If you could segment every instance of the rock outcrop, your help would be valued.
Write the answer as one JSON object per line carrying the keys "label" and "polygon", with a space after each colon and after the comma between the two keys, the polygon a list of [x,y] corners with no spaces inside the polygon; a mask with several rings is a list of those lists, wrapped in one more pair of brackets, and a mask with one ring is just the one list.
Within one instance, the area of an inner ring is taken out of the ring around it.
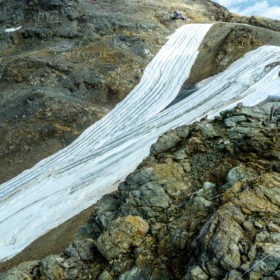
{"label": "rock outcrop", "polygon": [[[55,0],[51,1],[39,0],[28,0],[20,1],[13,0],[9,1],[0,1],[0,38],[1,42],[0,51],[1,64],[0,69],[0,132],[1,136],[0,153],[0,183],[5,181],[73,141],[83,130],[109,112],[119,101],[123,99],[138,82],[146,65],[165,42],[167,36],[180,26],[189,22],[229,21],[237,24],[220,26],[210,34],[191,76],[190,82],[194,83],[224,69],[247,51],[264,44],[279,44],[279,22],[261,18],[248,18],[230,14],[225,8],[213,2],[206,0],[146,1],[131,1]],[[174,11],[181,11],[186,22],[180,18],[175,19],[173,15]],[[245,26],[239,26],[242,22]]]}
{"label": "rock outcrop", "polygon": [[[29,260],[0,275],[0,280],[43,279],[123,279],[182,279],[187,280],[222,279],[226,280],[241,279],[280,279],[280,102],[269,102],[252,108],[240,106],[223,113],[213,121],[203,120],[192,125],[178,128],[163,135],[151,149],[151,154],[119,187],[118,192],[106,196],[98,202],[90,219],[81,229],[68,248],[58,255],[52,254],[40,260]],[[247,52],[265,44],[280,45],[279,21],[255,17],[248,18],[232,14],[218,4],[204,0],[146,1],[40,0],[8,1],[0,0],[0,62],[0,136],[0,183],[5,181],[71,142],[87,127],[109,112],[138,82],[146,65],[175,29],[186,22],[204,22],[223,21],[214,26],[204,40],[186,87],[223,70]],[[174,19],[173,11],[182,11],[183,18]]]}
{"label": "rock outcrop", "polygon": [[106,196],[98,202],[95,212],[63,254],[47,257],[42,260],[25,263],[1,275],[0,280],[20,279],[22,274],[29,279],[199,279],[278,279],[280,274],[280,222],[279,218],[280,204],[280,102],[269,102],[255,107],[244,107],[240,104],[235,109],[223,112],[213,121],[203,120],[192,125],[178,128],[165,134],[152,146],[150,155],[120,186],[118,192]]}

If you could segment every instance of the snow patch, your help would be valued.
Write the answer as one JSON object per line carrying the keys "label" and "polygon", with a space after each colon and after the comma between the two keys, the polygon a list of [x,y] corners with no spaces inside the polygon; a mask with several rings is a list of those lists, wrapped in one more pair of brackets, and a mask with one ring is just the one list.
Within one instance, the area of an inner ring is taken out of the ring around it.
{"label": "snow patch", "polygon": [[11,33],[19,30],[23,27],[21,26],[15,28],[13,27],[14,28],[9,28],[5,29],[6,34],[7,33]]}

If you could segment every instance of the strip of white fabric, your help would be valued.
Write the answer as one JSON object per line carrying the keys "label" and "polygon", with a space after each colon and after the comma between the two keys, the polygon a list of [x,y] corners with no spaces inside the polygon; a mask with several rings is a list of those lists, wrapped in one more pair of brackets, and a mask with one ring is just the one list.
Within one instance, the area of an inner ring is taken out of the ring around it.
{"label": "strip of white fabric", "polygon": [[105,194],[116,188],[119,182],[125,178],[149,153],[150,146],[156,141],[159,136],[169,130],[185,124],[191,123],[207,115],[212,116],[225,109],[231,108],[239,102],[243,102],[247,105],[254,105],[264,100],[270,95],[279,96],[280,80],[278,74],[280,70],[280,66],[270,67],[275,62],[280,61],[280,47],[265,46],[247,54],[241,59],[233,64],[225,71],[198,85],[198,91],[164,110],[175,98],[184,82],[187,78],[198,53],[198,49],[211,24],[194,24],[185,26],[177,30],[148,66],[138,86],[111,112],[84,132],[79,138],[66,148],[39,163],[32,168],[0,186],[0,260],[3,261],[10,258],[22,250],[34,240],[51,229],[93,204]]}

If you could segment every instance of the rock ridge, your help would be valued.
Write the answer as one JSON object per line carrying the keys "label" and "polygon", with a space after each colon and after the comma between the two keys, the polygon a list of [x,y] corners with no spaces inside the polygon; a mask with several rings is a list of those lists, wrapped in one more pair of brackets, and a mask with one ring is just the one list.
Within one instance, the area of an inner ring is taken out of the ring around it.
{"label": "rock ridge", "polygon": [[266,102],[254,107],[245,107],[240,104],[234,109],[223,112],[212,121],[204,120],[188,126],[180,127],[163,135],[152,147],[150,156],[120,185],[117,192],[107,195],[98,202],[91,218],[63,253],[46,257],[41,260],[24,263],[0,276],[2,280],[23,279],[51,279],[222,279],[278,279],[280,274],[280,218],[280,102]]}
{"label": "rock ridge", "polygon": [[[0,38],[1,42],[0,51],[0,132],[1,136],[0,153],[0,183],[7,180],[69,144],[88,127],[107,113],[134,88],[139,81],[145,67],[174,30],[186,22],[182,20],[172,20],[174,11],[181,11],[188,18],[187,23],[198,22],[232,22],[249,25],[245,31],[231,25],[218,26],[224,37],[229,33],[233,34],[227,39],[219,37],[219,44],[208,42],[212,50],[208,59],[201,55],[201,61],[210,61],[205,67],[201,67],[199,61],[191,76],[190,82],[194,83],[219,72],[247,51],[251,50],[263,44],[279,44],[279,22],[261,18],[248,18],[230,14],[225,8],[211,1],[201,0],[152,1],[74,0],[69,1],[59,0],[28,0],[20,1],[13,0],[9,1],[0,1]],[[12,32],[4,32],[10,28],[19,30]],[[263,28],[254,30],[255,26]],[[238,44],[238,50],[234,50]]]}

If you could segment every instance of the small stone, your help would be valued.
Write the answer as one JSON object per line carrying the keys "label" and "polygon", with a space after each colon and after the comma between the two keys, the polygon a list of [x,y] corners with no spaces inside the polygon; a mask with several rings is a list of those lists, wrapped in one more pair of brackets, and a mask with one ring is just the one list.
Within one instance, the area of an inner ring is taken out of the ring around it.
{"label": "small stone", "polygon": [[259,229],[262,229],[263,227],[264,226],[260,223],[256,221],[254,221],[254,226]]}
{"label": "small stone", "polygon": [[253,261],[255,259],[257,252],[257,248],[255,244],[254,243],[251,247],[249,253],[248,251],[248,256],[251,261]]}
{"label": "small stone", "polygon": [[189,126],[182,126],[177,128],[176,129],[176,134],[179,136],[177,137],[183,138],[187,138],[189,134]]}
{"label": "small stone", "polygon": [[208,278],[207,274],[204,272],[200,266],[196,266],[194,267],[190,270],[189,277],[188,279],[193,280],[207,280]]}
{"label": "small stone", "polygon": [[236,166],[229,171],[226,178],[229,183],[233,183],[239,181],[243,179],[251,180],[257,177],[258,175],[253,169],[244,167],[245,166]]}
{"label": "small stone", "polygon": [[68,256],[77,258],[84,261],[88,261],[93,259],[93,253],[92,251],[94,246],[94,242],[92,239],[88,238],[80,240],[81,239],[75,239],[66,250],[66,252]]}
{"label": "small stone", "polygon": [[104,271],[99,275],[98,280],[113,280],[113,279],[109,272],[105,270],[106,271]]}
{"label": "small stone", "polygon": [[191,166],[189,160],[185,159],[185,160],[180,161],[181,166],[182,166],[184,171],[187,173],[189,173],[191,170]]}
{"label": "small stone", "polygon": [[202,197],[208,200],[209,200],[216,196],[217,192],[216,194],[216,185],[210,182],[206,182],[203,184],[203,188],[198,191],[197,195]]}
{"label": "small stone", "polygon": [[169,198],[168,196],[160,185],[156,183],[152,182],[148,182],[141,187],[137,190],[130,192],[129,197],[130,199],[134,201],[136,205],[140,206],[155,207],[164,209],[168,208],[169,204]]}
{"label": "small stone", "polygon": [[269,237],[269,233],[266,231],[263,231],[259,232],[256,236],[256,242],[263,242]]}
{"label": "small stone", "polygon": [[41,278],[43,280],[59,280],[63,278],[63,274],[64,272],[61,264],[63,263],[64,259],[58,256],[54,255],[44,258],[41,262],[40,268]]}
{"label": "small stone", "polygon": [[269,223],[268,225],[268,229],[271,233],[276,232],[280,232],[280,227],[272,223]]}
{"label": "small stone", "polygon": [[225,128],[226,127],[228,128],[235,127],[238,123],[246,121],[248,119],[243,115],[239,115],[241,116],[235,116],[226,118],[224,121]]}
{"label": "small stone", "polygon": [[271,233],[269,237],[269,240],[273,243],[275,243],[280,244],[280,233]]}
{"label": "small stone", "polygon": [[155,178],[153,171],[153,168],[149,168],[151,167],[147,168],[143,168],[134,172],[134,173],[128,176],[126,180],[127,184],[132,185],[134,185],[138,187],[141,186],[146,183],[154,180]]}
{"label": "small stone", "polygon": [[184,152],[186,151],[182,149],[178,151],[174,154],[174,159],[177,160],[182,160],[186,158],[187,156],[186,152]]}
{"label": "small stone", "polygon": [[240,267],[240,269],[244,272],[248,271],[250,268],[251,262],[249,262],[242,264]]}
{"label": "small stone", "polygon": [[201,125],[201,130],[202,134],[205,138],[209,138],[209,139],[217,137],[219,134],[218,132],[213,125],[214,124],[208,123],[204,123],[202,124]]}
{"label": "small stone", "polygon": [[255,229],[252,222],[248,221],[245,221],[243,224],[244,229],[252,236],[254,235],[255,231]]}
{"label": "small stone", "polygon": [[68,258],[64,260],[61,264],[62,268],[65,269],[69,269],[74,268],[77,263],[77,260],[74,258]]}
{"label": "small stone", "polygon": [[249,209],[242,207],[242,212],[247,215],[250,215],[251,213],[251,211]]}
{"label": "small stone", "polygon": [[241,273],[235,270],[232,270],[226,275],[225,280],[236,280],[240,279]]}
{"label": "small stone", "polygon": [[211,207],[213,204],[212,202],[205,199],[201,197],[195,197],[193,203],[193,205],[197,206],[199,209],[203,209]]}
{"label": "small stone", "polygon": [[150,150],[151,154],[153,155],[165,152],[170,149],[176,146],[181,139],[174,130],[173,131],[169,131],[169,132],[165,134],[160,137],[159,138],[155,144],[153,144]]}
{"label": "small stone", "polygon": [[252,280],[259,280],[263,279],[263,273],[257,272],[252,271],[252,272],[249,273],[249,279]]}
{"label": "small stone", "polygon": [[207,190],[215,188],[216,186],[214,183],[210,182],[204,182],[203,187],[203,189]]}

